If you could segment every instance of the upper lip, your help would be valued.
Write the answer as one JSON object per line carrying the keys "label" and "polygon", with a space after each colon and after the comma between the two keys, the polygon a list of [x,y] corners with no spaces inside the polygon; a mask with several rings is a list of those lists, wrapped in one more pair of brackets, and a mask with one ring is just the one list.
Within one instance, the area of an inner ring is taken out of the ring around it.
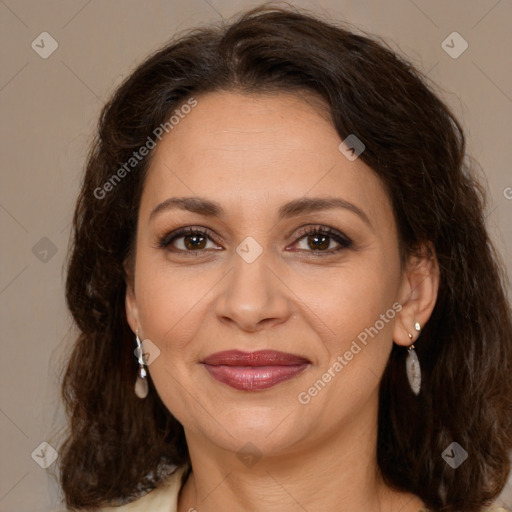
{"label": "upper lip", "polygon": [[203,359],[202,363],[214,366],[222,365],[231,366],[249,366],[253,367],[264,366],[289,366],[302,364],[311,362],[308,359],[294,354],[271,350],[263,350],[251,352],[245,352],[237,350],[228,350],[226,351],[218,352],[210,355]]}

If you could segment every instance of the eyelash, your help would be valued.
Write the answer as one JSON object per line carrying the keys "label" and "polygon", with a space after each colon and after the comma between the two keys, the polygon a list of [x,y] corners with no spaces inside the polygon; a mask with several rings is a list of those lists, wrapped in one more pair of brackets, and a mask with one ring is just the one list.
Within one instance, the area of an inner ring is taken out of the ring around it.
{"label": "eyelash", "polygon": [[[299,232],[295,243],[308,236],[319,235],[326,236],[332,239],[339,244],[339,248],[327,250],[309,250],[299,249],[299,251],[309,252],[317,256],[326,256],[331,255],[340,251],[351,247],[353,243],[351,239],[339,231],[326,227],[307,227]],[[170,250],[169,247],[174,241],[187,236],[201,235],[206,237],[214,243],[213,237],[209,230],[202,228],[184,228],[168,234],[162,237],[158,243],[159,248]],[[209,249],[187,250],[172,248],[176,252],[195,254],[200,253]]]}

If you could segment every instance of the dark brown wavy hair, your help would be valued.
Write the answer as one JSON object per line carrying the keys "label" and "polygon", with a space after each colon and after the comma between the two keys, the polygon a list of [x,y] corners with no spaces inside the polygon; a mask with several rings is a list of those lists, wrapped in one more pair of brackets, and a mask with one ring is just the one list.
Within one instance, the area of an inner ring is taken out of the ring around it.
{"label": "dark brown wavy hair", "polygon": [[[309,91],[321,97],[330,108],[333,125],[342,139],[354,132],[367,147],[360,157],[380,177],[392,200],[403,257],[425,244],[433,246],[440,268],[441,282],[436,306],[416,346],[423,372],[422,392],[417,397],[410,392],[405,378],[403,348],[394,346],[380,386],[378,464],[385,481],[395,488],[416,494],[431,510],[476,512],[498,495],[506,483],[512,438],[512,324],[502,268],[484,225],[484,191],[473,176],[460,124],[423,75],[388,46],[345,25],[328,23],[304,11],[266,7],[246,12],[227,25],[196,29],[182,35],[145,60],[122,84],[104,108],[88,160],[75,212],[66,286],[66,301],[80,332],[63,379],[62,391],[70,422],[69,433],[61,448],[60,478],[67,505],[77,510],[127,502],[157,486],[168,475],[166,468],[190,462],[182,426],[165,407],[151,383],[148,399],[140,401],[133,392],[137,365],[133,335],[127,323],[124,304],[126,280],[123,264],[133,253],[139,201],[151,154],[145,157],[106,193],[104,185],[186,101],[217,90],[261,93]],[[443,451],[455,440],[470,454],[466,461],[454,470],[442,458]]]}

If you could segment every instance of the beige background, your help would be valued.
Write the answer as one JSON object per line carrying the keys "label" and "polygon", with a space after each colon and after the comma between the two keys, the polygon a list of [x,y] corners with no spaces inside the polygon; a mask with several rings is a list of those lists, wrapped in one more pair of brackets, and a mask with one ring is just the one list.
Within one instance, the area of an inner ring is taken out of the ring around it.
{"label": "beige background", "polygon": [[[73,206],[88,144],[103,102],[135,64],[166,41],[174,32],[205,22],[216,22],[258,2],[214,0],[154,0],[146,2],[134,0],[0,0],[0,98],[1,118],[0,137],[2,164],[0,191],[0,226],[2,235],[0,277],[1,338],[0,375],[0,512],[40,512],[58,509],[58,489],[48,470],[40,468],[30,455],[43,440],[55,444],[55,429],[63,424],[57,385],[71,324],[63,299],[63,270]],[[390,1],[328,0],[292,3],[351,23],[384,37],[421,67],[441,87],[443,96],[458,113],[467,131],[470,152],[480,162],[488,181],[489,194],[488,223],[510,272],[512,261],[512,175],[510,171],[510,132],[512,113],[512,69],[510,55],[512,47],[512,2],[508,0],[396,0]],[[452,31],[458,31],[470,46],[457,60],[448,55],[440,44]],[[45,60],[30,45],[45,30],[58,42],[58,49]],[[502,499],[512,505],[512,487],[510,483]]]}

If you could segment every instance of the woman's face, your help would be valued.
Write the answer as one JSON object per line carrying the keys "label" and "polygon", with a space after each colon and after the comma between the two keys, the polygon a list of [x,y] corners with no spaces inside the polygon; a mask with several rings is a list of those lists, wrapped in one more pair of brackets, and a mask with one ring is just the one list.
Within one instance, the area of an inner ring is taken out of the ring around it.
{"label": "woman's face", "polygon": [[312,446],[331,436],[374,425],[377,411],[379,381],[391,351],[403,289],[396,226],[387,193],[375,173],[359,159],[349,160],[339,149],[341,141],[319,99],[290,94],[250,95],[223,92],[197,97],[197,105],[176,124],[155,150],[141,199],[136,242],[134,288],[128,287],[127,308],[130,325],[143,339],[152,341],[144,348],[150,355],[149,373],[163,402],[185,428],[187,439],[236,452],[249,442],[263,455],[285,454]]}

